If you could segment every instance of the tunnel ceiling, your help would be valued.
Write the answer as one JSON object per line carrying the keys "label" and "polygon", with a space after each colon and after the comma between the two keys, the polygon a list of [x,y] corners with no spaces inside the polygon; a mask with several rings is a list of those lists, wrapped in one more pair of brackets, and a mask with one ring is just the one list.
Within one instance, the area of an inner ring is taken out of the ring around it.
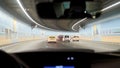
{"label": "tunnel ceiling", "polygon": [[[73,31],[72,28],[72,27],[78,20],[79,19],[70,20],[66,20],[64,19],[60,20],[56,20],[42,19],[38,16],[36,8],[36,5],[41,2],[52,1],[50,0],[20,0],[22,4],[27,12],[31,17],[32,19],[33,17],[33,21],[34,20],[38,23],[46,27],[51,28],[56,30],[69,31]],[[28,19],[28,18],[21,9],[17,2],[17,0],[4,0],[2,1],[1,1],[3,5],[2,5],[4,8],[8,8],[6,10],[10,11],[13,15],[19,18],[27,23],[31,25],[34,25],[34,23]],[[114,0],[93,0],[92,3],[93,1],[97,3],[101,3],[101,7],[105,8],[104,7],[106,6],[108,6],[106,5],[110,3]],[[75,28],[79,29],[78,28],[77,25]],[[85,22],[82,24],[83,27]],[[91,20],[90,18],[89,21]],[[90,7],[92,7],[91,5]],[[88,9],[90,9],[89,7]]]}

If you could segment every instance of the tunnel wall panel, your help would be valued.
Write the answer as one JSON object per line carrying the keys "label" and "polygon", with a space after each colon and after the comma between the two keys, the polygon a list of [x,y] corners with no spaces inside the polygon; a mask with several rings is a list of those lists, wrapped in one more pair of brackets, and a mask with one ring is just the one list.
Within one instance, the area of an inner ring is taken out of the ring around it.
{"label": "tunnel wall panel", "polygon": [[4,9],[0,7],[0,45],[10,44],[13,43],[25,41],[34,40],[40,39],[40,30],[37,28],[32,29],[30,25],[26,24],[24,23],[26,22],[21,21],[15,17],[10,14],[8,14],[10,13],[4,10]]}
{"label": "tunnel wall panel", "polygon": [[118,15],[114,17],[115,16],[107,17],[107,19],[101,20],[96,21],[90,24],[86,25],[84,29],[82,29],[79,31],[81,39],[84,40],[98,41],[107,42],[120,43],[120,14],[118,14]]}

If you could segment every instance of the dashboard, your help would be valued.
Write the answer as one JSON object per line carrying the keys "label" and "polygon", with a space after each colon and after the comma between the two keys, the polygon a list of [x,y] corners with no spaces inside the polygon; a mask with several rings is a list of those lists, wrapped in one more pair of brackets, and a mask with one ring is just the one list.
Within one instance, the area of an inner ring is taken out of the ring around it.
{"label": "dashboard", "polygon": [[13,55],[14,56],[13,58],[17,60],[18,62],[19,60],[19,64],[23,66],[21,67],[11,67],[14,68],[120,68],[120,56],[106,55],[108,54],[95,53],[91,51],[87,52],[84,52],[80,50],[63,50],[55,51],[57,50],[53,50],[49,51],[39,51],[29,52],[13,53],[9,55]]}
{"label": "dashboard", "polygon": [[[36,53],[19,54],[16,54],[21,58],[26,62],[27,62],[28,65],[33,68],[85,68],[83,67],[87,68],[90,68],[89,55],[86,55],[86,57],[81,55],[82,53],[81,54],[76,52],[38,52]],[[85,58],[87,59],[82,59]]]}

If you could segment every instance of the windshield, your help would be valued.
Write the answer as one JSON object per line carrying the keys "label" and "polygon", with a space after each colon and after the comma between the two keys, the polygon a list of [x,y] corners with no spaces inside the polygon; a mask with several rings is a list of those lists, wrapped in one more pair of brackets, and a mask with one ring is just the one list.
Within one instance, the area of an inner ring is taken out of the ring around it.
{"label": "windshield", "polygon": [[[81,1],[75,0],[78,2],[77,3],[72,0],[61,0],[60,2],[55,0],[0,0],[0,50],[3,50],[9,53],[14,52],[19,52],[32,51],[46,49],[73,49],[88,49],[93,50],[96,52],[109,52],[120,51],[120,5],[120,1],[118,0],[79,0]],[[53,17],[51,18],[53,19],[41,18],[39,14],[41,14],[45,13],[48,17],[50,16],[55,16],[51,13],[54,12],[50,10],[53,9],[50,7],[52,4],[56,12],[56,14],[59,18],[62,14],[63,15],[62,19],[56,19]],[[64,11],[67,16],[67,20],[64,16]],[[50,4],[49,8],[46,6],[49,6],[44,4],[46,4]],[[40,9],[39,8],[45,9],[44,10],[44,11]],[[73,19],[72,16],[76,16]],[[87,16],[89,13],[90,17]],[[41,8],[41,3],[43,4]],[[76,13],[78,14],[74,14],[74,11]],[[68,17],[70,16],[71,18]],[[54,39],[49,39],[52,38]]]}

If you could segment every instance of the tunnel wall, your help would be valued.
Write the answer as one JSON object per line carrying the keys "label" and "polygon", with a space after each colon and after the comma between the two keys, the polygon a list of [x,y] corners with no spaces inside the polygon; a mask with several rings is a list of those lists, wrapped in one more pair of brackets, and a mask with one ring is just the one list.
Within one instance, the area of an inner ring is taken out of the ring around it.
{"label": "tunnel wall", "polygon": [[85,28],[81,29],[80,32],[80,38],[83,40],[85,40],[98,41],[107,42],[120,43],[120,14],[118,14],[114,16],[110,16],[104,19],[93,22],[85,26]]}
{"label": "tunnel wall", "polygon": [[30,25],[26,24],[24,23],[26,22],[21,21],[15,17],[10,14],[0,7],[0,45],[8,44],[13,43],[24,41],[33,40],[40,39],[40,30],[37,28],[32,29]]}

